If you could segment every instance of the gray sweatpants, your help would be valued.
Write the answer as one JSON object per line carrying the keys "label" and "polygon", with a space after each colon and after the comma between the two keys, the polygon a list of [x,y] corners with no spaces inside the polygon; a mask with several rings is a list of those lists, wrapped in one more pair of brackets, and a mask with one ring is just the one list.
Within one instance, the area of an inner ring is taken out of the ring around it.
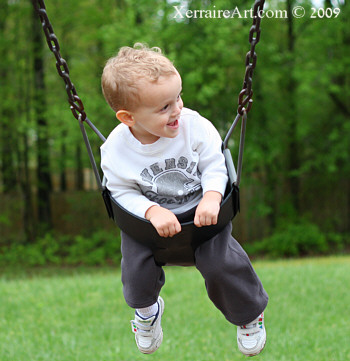
{"label": "gray sweatpants", "polygon": [[[221,311],[228,321],[236,325],[243,325],[252,321],[265,309],[268,302],[268,296],[255,272],[247,255],[240,245],[231,235],[232,227],[231,222],[224,230],[197,248],[195,252],[195,265],[204,278],[208,296],[217,308]],[[122,243],[121,247],[122,255],[122,279],[124,296],[128,305],[133,308],[141,308],[150,306],[157,301],[160,291],[165,281],[165,276],[163,268],[157,265],[150,249],[122,232]]]}

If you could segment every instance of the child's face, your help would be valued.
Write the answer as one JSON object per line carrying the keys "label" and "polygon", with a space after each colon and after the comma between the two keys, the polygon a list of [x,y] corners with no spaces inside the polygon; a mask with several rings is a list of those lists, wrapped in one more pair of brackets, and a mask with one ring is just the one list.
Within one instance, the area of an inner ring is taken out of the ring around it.
{"label": "child's face", "polygon": [[177,136],[179,132],[179,119],[183,103],[181,98],[182,82],[179,73],[165,77],[161,76],[156,83],[149,82],[145,82],[140,85],[140,96],[142,103],[136,110],[131,112],[134,122],[130,129],[134,136],[143,144],[150,144],[155,142],[161,137],[173,138]]}

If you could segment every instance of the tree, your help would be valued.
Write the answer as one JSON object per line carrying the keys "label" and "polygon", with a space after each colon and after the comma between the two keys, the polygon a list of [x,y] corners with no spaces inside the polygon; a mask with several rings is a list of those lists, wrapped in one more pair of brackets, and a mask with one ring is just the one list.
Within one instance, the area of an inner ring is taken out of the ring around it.
{"label": "tree", "polygon": [[[9,78],[12,73],[8,71],[10,61],[8,55],[9,47],[8,49],[9,42],[7,37],[2,37],[0,40],[0,55],[1,59],[0,72],[1,81],[5,86],[1,88],[1,98],[6,100],[1,102],[0,112],[2,121],[0,126],[1,132],[1,167],[3,190],[5,193],[16,190],[16,176],[14,155],[11,151],[15,141],[15,130],[14,123],[10,120],[15,117],[15,109],[13,104],[10,99],[13,95],[13,91],[9,88],[10,81]],[[4,0],[0,0],[0,33],[4,34],[8,34],[6,27],[6,22],[9,11],[8,1]]]}
{"label": "tree", "polygon": [[36,13],[33,7],[32,15],[33,47],[33,66],[34,78],[33,101],[33,106],[37,121],[37,194],[38,219],[39,227],[39,235],[52,228],[50,195],[51,189],[50,166],[49,134],[46,113],[45,88],[44,77],[43,44],[42,30]]}

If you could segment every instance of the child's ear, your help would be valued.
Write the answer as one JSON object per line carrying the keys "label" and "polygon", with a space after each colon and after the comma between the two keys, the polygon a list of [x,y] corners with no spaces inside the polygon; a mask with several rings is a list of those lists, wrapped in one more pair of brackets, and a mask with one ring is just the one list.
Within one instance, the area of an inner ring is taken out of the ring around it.
{"label": "child's ear", "polygon": [[134,119],[132,115],[129,111],[125,110],[119,110],[118,112],[117,110],[116,116],[119,121],[123,123],[129,127],[132,127],[135,123]]}

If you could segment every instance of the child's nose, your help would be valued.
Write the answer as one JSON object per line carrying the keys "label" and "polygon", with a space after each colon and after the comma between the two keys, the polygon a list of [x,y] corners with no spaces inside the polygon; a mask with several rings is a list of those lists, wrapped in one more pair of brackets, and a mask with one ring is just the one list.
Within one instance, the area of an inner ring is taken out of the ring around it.
{"label": "child's nose", "polygon": [[181,98],[176,104],[176,106],[174,110],[174,115],[176,115],[176,116],[180,114],[183,107],[183,102]]}

